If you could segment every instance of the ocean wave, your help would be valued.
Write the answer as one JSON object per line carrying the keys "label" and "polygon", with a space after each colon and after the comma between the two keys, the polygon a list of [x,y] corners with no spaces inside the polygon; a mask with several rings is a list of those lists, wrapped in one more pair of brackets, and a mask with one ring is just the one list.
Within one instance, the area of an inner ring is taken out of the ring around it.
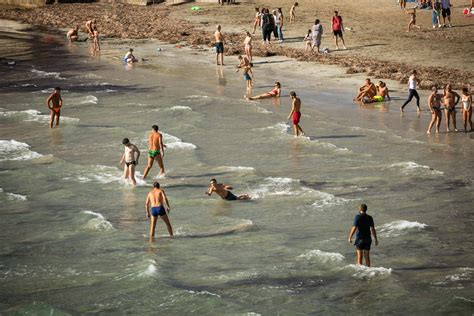
{"label": "ocean wave", "polygon": [[196,295],[201,295],[220,297],[218,298],[222,297],[219,295],[205,290],[203,291],[186,290],[188,293]]}
{"label": "ocean wave", "polygon": [[445,286],[443,285],[451,286],[454,284],[459,288],[464,288],[463,283],[469,283],[471,282],[474,271],[474,269],[469,267],[465,267],[463,268],[459,268],[457,269],[457,273],[451,274],[446,276],[440,281],[432,283],[433,285],[440,286]]}
{"label": "ocean wave", "polygon": [[2,188],[0,188],[0,193],[4,193],[6,196],[8,200],[15,201],[25,201],[27,200],[27,196],[22,195],[14,193],[7,192]]}
{"label": "ocean wave", "polygon": [[156,276],[158,272],[156,261],[152,259],[148,259],[150,260],[147,260],[147,266],[144,271],[141,272],[137,275],[140,277],[149,277]]}
{"label": "ocean wave", "polygon": [[400,171],[402,173],[406,175],[421,175],[425,174],[430,175],[434,175],[438,176],[443,175],[443,172],[434,169],[428,166],[418,164],[414,162],[410,161],[406,162],[404,162],[394,163],[389,165],[382,169],[396,169]]}
{"label": "ocean wave", "polygon": [[167,110],[172,111],[192,111],[192,108],[187,106],[186,106],[176,105],[178,106],[173,106],[169,108],[167,108]]}
{"label": "ocean wave", "polygon": [[210,97],[206,95],[188,95],[190,96],[186,96],[185,99],[210,99]]}
{"label": "ocean wave", "polygon": [[216,169],[221,170],[235,172],[251,172],[255,171],[255,168],[251,167],[239,166],[221,166],[223,167],[219,167]]}
{"label": "ocean wave", "polygon": [[265,114],[271,114],[274,113],[266,109],[255,104],[251,105],[255,108],[258,113]]}
{"label": "ocean wave", "polygon": [[[43,114],[40,112],[36,110],[30,109],[31,110],[17,111],[10,111],[0,112],[1,117],[12,118],[24,118],[24,121],[31,122],[29,121],[34,121],[44,123],[49,123],[50,117],[49,115]],[[65,116],[61,116],[60,120],[61,122],[72,123],[76,123],[80,121],[78,118],[74,118]]]}
{"label": "ocean wave", "polygon": [[400,220],[392,222],[383,225],[378,229],[381,235],[387,237],[394,237],[406,234],[414,230],[418,231],[422,230],[428,226],[427,224],[416,222],[412,222],[404,220]]}
{"label": "ocean wave", "polygon": [[344,267],[344,269],[351,271],[352,275],[352,276],[363,279],[366,278],[383,277],[388,276],[392,273],[392,269],[390,268],[378,267],[369,267],[362,265],[351,264]]}
{"label": "ocean wave", "polygon": [[78,98],[73,98],[75,99],[71,100],[71,103],[79,105],[92,104],[97,104],[98,102],[98,98],[92,95],[86,95],[86,96]]}
{"label": "ocean wave", "polygon": [[88,221],[86,225],[87,228],[98,231],[109,231],[114,229],[113,225],[101,214],[99,213],[87,210],[83,210],[81,213],[94,216],[94,218]]}
{"label": "ocean wave", "polygon": [[274,131],[275,131],[282,134],[288,134],[288,133],[290,130],[290,126],[285,123],[283,123],[281,122],[274,125],[266,127],[260,128],[257,129],[263,131],[269,131],[267,130]]}
{"label": "ocean wave", "polygon": [[64,180],[76,180],[82,183],[93,182],[98,182],[104,184],[115,182],[121,182],[123,174],[120,170],[114,167],[107,166],[101,165],[92,166],[86,170],[70,171],[70,176],[64,178]]}
{"label": "ocean wave", "polygon": [[[174,236],[175,238],[177,237],[196,238],[200,238],[217,236],[226,235],[238,232],[243,232],[251,230],[255,227],[254,223],[250,220],[244,219],[240,219],[236,222],[232,219],[232,223],[228,223],[228,220],[221,219],[222,223],[217,223],[213,229],[204,231],[200,231],[196,228],[189,227],[185,227],[181,226],[176,228]],[[158,237],[168,237],[168,235],[161,235]],[[223,226],[219,227],[220,224],[223,224]]]}
{"label": "ocean wave", "polygon": [[321,251],[318,249],[314,250],[309,250],[298,256],[297,258],[303,259],[312,260],[314,259],[323,263],[337,262],[341,262],[344,260],[344,256],[342,254],[338,253],[327,252]]}
{"label": "ocean wave", "polygon": [[32,69],[31,72],[35,74],[37,76],[41,78],[54,78],[60,80],[66,80],[66,78],[61,77],[59,72],[47,72],[35,69]]}
{"label": "ocean wave", "polygon": [[172,135],[166,133],[162,133],[164,142],[166,144],[166,148],[169,149],[176,149],[189,150],[193,150],[197,148],[197,146],[191,143],[188,143],[184,142],[180,139],[179,138]]}
{"label": "ocean wave", "polygon": [[30,145],[14,140],[0,140],[0,161],[5,161],[9,160],[16,161],[20,161],[29,160],[41,157],[44,155],[42,155],[36,152],[30,150]]}
{"label": "ocean wave", "polygon": [[353,131],[363,132],[376,133],[387,133],[386,131],[373,129],[368,128],[356,127],[351,127],[350,129]]}

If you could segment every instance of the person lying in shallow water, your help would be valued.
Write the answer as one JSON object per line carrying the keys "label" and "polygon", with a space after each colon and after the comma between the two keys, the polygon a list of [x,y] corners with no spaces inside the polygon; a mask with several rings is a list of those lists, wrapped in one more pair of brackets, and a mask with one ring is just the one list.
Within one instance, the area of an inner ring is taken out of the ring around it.
{"label": "person lying in shallow water", "polygon": [[206,195],[211,196],[214,192],[219,195],[222,199],[230,201],[237,200],[250,200],[251,198],[248,194],[244,194],[237,196],[233,194],[230,190],[234,190],[232,189],[234,188],[226,184],[218,183],[216,179],[211,179],[207,190],[205,193]]}
{"label": "person lying in shallow water", "polygon": [[266,93],[260,95],[247,97],[246,95],[245,97],[246,99],[251,100],[262,99],[269,98],[273,98],[280,97],[281,93],[281,86],[280,82],[275,82],[274,89]]}

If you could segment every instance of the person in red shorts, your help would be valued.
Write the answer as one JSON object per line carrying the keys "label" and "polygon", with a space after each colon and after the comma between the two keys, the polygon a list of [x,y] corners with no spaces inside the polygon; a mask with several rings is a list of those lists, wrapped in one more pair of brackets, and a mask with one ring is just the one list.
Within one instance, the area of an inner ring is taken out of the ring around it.
{"label": "person in red shorts", "polygon": [[291,120],[289,119],[292,118],[292,122],[293,124],[295,137],[297,137],[300,135],[304,136],[304,132],[300,126],[299,123],[301,118],[301,114],[300,110],[301,106],[301,102],[300,98],[297,97],[295,92],[293,91],[289,93],[292,100],[292,109],[287,119],[287,120]]}
{"label": "person in red shorts", "polygon": [[341,40],[343,45],[343,48],[346,49],[346,48],[343,36],[343,32],[344,28],[343,26],[342,17],[338,15],[338,11],[334,11],[334,15],[331,20],[331,23],[334,36],[335,40],[336,49],[339,50],[338,42],[338,38],[339,36]]}

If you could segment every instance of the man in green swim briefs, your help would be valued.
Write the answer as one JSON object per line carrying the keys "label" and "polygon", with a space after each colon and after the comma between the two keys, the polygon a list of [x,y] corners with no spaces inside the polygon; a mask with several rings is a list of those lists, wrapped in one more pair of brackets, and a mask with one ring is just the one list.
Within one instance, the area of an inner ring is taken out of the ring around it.
{"label": "man in green swim briefs", "polygon": [[151,169],[153,165],[154,160],[156,160],[160,168],[160,175],[164,175],[165,171],[163,162],[164,154],[164,146],[162,138],[162,134],[158,132],[158,126],[153,124],[152,131],[148,138],[149,149],[148,154],[148,162],[146,167],[144,171],[142,179],[145,179]]}

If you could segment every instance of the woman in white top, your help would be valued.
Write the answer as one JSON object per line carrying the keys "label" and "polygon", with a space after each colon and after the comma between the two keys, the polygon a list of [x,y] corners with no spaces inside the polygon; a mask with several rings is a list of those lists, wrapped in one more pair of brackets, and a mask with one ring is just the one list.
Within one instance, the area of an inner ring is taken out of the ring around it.
{"label": "woman in white top", "polygon": [[401,112],[403,112],[403,110],[407,104],[411,102],[414,96],[416,98],[417,106],[417,111],[419,114],[420,110],[420,99],[418,94],[416,90],[418,79],[416,78],[416,74],[417,74],[416,70],[413,70],[412,74],[409,78],[408,82],[409,88],[409,94],[408,98],[400,108]]}
{"label": "woman in white top", "polygon": [[464,87],[462,90],[461,101],[462,105],[462,109],[464,126],[464,131],[468,133],[467,126],[467,122],[469,122],[470,127],[470,131],[473,131],[472,118],[472,96],[469,92],[468,88]]}
{"label": "woman in white top", "polygon": [[245,56],[246,54],[251,63],[252,61],[252,37],[249,31],[246,32],[246,37],[244,41],[245,51]]}
{"label": "woman in white top", "polygon": [[276,26],[278,38],[280,43],[284,41],[284,39],[282,31],[284,17],[283,16],[282,9],[280,8],[279,7],[277,12],[276,19]]}
{"label": "woman in white top", "polygon": [[257,26],[260,28],[261,26],[261,15],[260,11],[258,7],[256,7],[255,10],[256,11],[255,20],[253,28],[253,34],[255,34]]}

